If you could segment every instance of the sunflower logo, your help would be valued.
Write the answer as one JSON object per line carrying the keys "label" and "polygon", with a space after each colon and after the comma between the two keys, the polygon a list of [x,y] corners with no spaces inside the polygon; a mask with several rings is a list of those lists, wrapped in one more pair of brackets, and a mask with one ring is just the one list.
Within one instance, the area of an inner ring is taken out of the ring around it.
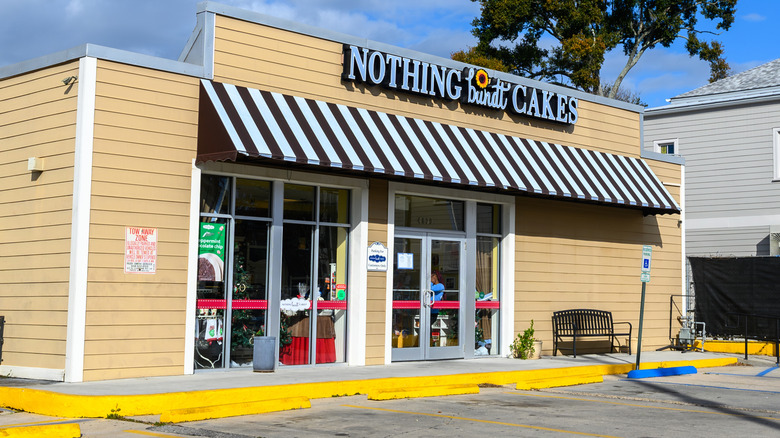
{"label": "sunflower logo", "polygon": [[478,69],[475,75],[475,81],[477,86],[482,89],[486,88],[489,84],[490,80],[489,79],[488,73],[483,69]]}

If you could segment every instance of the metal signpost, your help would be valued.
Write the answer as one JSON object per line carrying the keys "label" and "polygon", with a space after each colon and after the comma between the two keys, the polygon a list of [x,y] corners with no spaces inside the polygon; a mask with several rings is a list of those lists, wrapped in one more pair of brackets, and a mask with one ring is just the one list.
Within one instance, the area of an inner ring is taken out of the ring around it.
{"label": "metal signpost", "polygon": [[643,316],[645,299],[646,285],[650,280],[650,272],[652,252],[652,247],[644,244],[642,252],[642,258],[640,279],[642,283],[641,302],[640,307],[639,324],[637,346],[636,364],[635,369],[638,370],[640,365],[641,348],[643,321]]}

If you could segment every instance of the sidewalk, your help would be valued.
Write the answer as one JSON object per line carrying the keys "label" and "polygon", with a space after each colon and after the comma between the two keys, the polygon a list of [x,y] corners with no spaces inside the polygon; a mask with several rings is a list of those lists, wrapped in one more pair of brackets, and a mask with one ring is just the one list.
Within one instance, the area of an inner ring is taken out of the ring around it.
{"label": "sidewalk", "polygon": [[[624,374],[633,369],[636,359],[635,355],[615,354],[545,357],[539,360],[522,360],[503,358],[394,363],[390,365],[357,367],[339,366],[298,367],[282,368],[273,373],[254,373],[251,369],[199,372],[193,375],[128,379],[78,383],[46,382],[8,378],[0,379],[0,405],[37,414],[76,418],[80,417],[103,418],[113,413],[124,417],[161,415],[161,421],[187,421],[195,411],[208,418],[237,415],[244,410],[270,411],[306,407],[310,399],[360,394],[390,393],[391,398],[462,393],[458,390],[478,390],[478,385],[503,385],[516,384],[523,388],[563,386],[590,382],[605,375]],[[713,353],[663,351],[642,353],[642,368],[661,368],[690,365],[699,368],[730,365],[738,362],[736,355]]]}

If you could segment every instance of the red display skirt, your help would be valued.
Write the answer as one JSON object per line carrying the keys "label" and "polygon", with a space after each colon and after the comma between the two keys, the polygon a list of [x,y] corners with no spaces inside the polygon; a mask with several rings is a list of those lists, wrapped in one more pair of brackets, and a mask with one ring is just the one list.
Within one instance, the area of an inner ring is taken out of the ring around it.
{"label": "red display skirt", "polygon": [[[300,365],[309,363],[309,337],[292,337],[292,343],[280,349],[280,361],[286,365]],[[318,338],[316,346],[317,352],[316,363],[332,363],[336,361],[335,342],[335,338]]]}

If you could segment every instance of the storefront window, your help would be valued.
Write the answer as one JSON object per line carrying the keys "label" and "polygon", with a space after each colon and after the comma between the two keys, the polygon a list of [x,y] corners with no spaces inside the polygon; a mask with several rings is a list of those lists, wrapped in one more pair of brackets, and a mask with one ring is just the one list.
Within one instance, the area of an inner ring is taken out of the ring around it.
{"label": "storefront window", "polygon": [[501,210],[499,205],[477,204],[476,271],[475,312],[475,355],[498,355],[498,346],[500,295],[499,294],[499,273],[500,217]]}
{"label": "storefront window", "polygon": [[227,177],[212,175],[202,175],[201,182],[201,213],[218,214],[228,214],[231,198],[231,179]]}
{"label": "storefront window", "polygon": [[500,220],[501,216],[500,213],[501,205],[487,204],[477,204],[477,233],[496,234],[500,234],[501,225]]}
{"label": "storefront window", "polygon": [[349,200],[348,191],[344,189],[321,188],[320,191],[320,222],[331,223],[338,223],[345,224],[349,223],[348,213],[349,211]]}
{"label": "storefront window", "polygon": [[231,345],[231,366],[238,366],[251,365],[253,357],[253,336],[266,334],[267,284],[268,238],[269,222],[245,220],[236,220],[234,240],[232,303],[231,307],[232,311],[230,339]]}
{"label": "storefront window", "polygon": [[395,195],[395,226],[404,227],[456,231],[464,231],[464,202],[451,200],[405,195]]}
{"label": "storefront window", "polygon": [[235,212],[237,216],[270,217],[271,187],[271,182],[265,181],[237,178],[236,181],[236,203]]}
{"label": "storefront window", "polygon": [[226,300],[226,263],[230,260],[226,256],[226,239],[229,234],[227,220],[223,218],[202,218],[199,231],[199,249],[197,295],[198,303],[196,329],[195,362],[195,368],[218,368],[224,366],[224,316]]}
{"label": "storefront window", "polygon": [[[287,184],[285,188],[285,221],[283,230],[282,265],[282,284],[280,308],[281,327],[280,340],[280,363],[287,365],[342,362],[346,360],[346,349],[347,271],[348,261],[347,252],[349,191],[345,190],[321,188]],[[314,205],[320,211],[314,216]],[[334,225],[322,225],[322,221]],[[321,220],[312,221],[315,216]]]}
{"label": "storefront window", "polygon": [[[279,348],[279,360],[286,365],[299,364],[345,362],[346,358],[348,283],[348,250],[350,190],[202,174],[200,247],[198,281],[195,369],[251,366],[253,359],[254,336],[261,335],[276,337]],[[277,184],[283,184],[283,219],[274,224],[271,208],[273,187]],[[271,225],[278,225],[282,232],[282,246],[271,253]],[[279,300],[280,315],[268,315],[268,300]],[[269,260],[282,260],[281,271],[269,272]],[[280,281],[278,290],[269,289],[272,274]],[[280,328],[278,333],[267,333],[267,327],[275,327],[277,322]]]}
{"label": "storefront window", "polygon": [[346,328],[347,292],[347,239],[349,229],[345,227],[327,226],[320,226],[319,233],[319,247],[317,287],[318,297],[317,304],[318,312],[317,363],[338,362],[344,362],[346,358]]}
{"label": "storefront window", "polygon": [[286,365],[305,364],[309,362],[309,337],[310,329],[311,291],[312,243],[313,225],[285,224],[283,231],[281,299],[280,304],[281,319],[280,342],[280,361]]}
{"label": "storefront window", "polygon": [[291,220],[310,221],[314,220],[314,209],[315,203],[316,187],[310,186],[291,184],[285,184],[284,193],[284,220]]}

